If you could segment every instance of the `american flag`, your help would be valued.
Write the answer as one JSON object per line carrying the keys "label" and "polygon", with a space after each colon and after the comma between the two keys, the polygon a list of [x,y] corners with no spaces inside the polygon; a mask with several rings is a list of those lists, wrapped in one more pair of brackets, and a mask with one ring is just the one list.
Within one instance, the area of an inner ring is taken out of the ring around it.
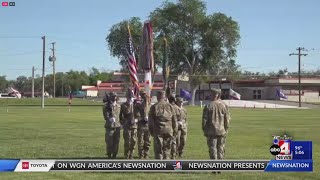
{"label": "american flag", "polygon": [[127,45],[128,63],[128,68],[130,72],[130,78],[132,82],[135,98],[139,96],[139,83],[137,73],[137,64],[134,52],[134,49],[132,41],[130,29],[129,24],[128,26],[128,40]]}

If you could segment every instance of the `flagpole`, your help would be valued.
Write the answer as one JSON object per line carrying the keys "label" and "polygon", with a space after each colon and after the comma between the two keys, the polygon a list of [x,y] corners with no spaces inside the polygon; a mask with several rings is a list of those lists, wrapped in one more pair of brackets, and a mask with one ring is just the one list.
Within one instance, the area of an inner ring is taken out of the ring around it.
{"label": "flagpole", "polygon": [[72,96],[71,92],[72,94],[71,87],[69,84],[69,103],[68,101],[69,107],[69,112],[71,112],[71,106]]}
{"label": "flagpole", "polygon": [[9,107],[8,103],[8,99],[9,99],[7,96],[7,114],[9,112],[8,107]]}

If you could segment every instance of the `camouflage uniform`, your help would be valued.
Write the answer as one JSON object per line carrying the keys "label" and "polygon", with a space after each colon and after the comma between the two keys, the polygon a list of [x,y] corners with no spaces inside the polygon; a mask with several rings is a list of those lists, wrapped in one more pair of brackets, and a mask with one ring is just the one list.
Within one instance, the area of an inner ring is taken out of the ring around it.
{"label": "camouflage uniform", "polygon": [[105,134],[106,150],[108,158],[112,158],[115,159],[117,155],[120,139],[120,133],[121,125],[119,119],[120,110],[120,106],[116,101],[114,102],[106,102],[104,106],[103,107],[103,114],[105,121]]}
{"label": "camouflage uniform", "polygon": [[[176,139],[177,144],[177,148],[178,156],[181,158],[184,152],[184,148],[186,143],[187,137],[187,112],[185,108],[184,107],[183,108],[181,103],[181,106],[180,108],[177,104],[176,107],[178,108],[177,119],[178,124],[177,141]],[[182,100],[183,99],[177,98],[176,102],[178,102],[182,103]]]}
{"label": "camouflage uniform", "polygon": [[[148,159],[149,157],[149,151],[151,143],[150,136],[150,134],[148,126],[148,119],[149,107],[149,103],[144,97],[144,99],[141,103],[141,101],[135,105],[134,110],[134,116],[137,120],[138,118],[138,147],[139,159],[144,158]],[[143,97],[143,91],[141,94],[142,94]]]}
{"label": "camouflage uniform", "polygon": [[[175,159],[176,158],[177,150],[177,133],[174,133],[172,137],[171,144],[171,159]],[[176,113],[176,118],[178,118],[180,111],[179,113],[179,108],[175,103],[175,98],[173,96],[169,96],[168,99],[169,103],[172,105],[175,115]]]}
{"label": "camouflage uniform", "polygon": [[133,106],[135,105],[131,102],[129,102],[127,101],[121,105],[120,116],[120,122],[123,127],[124,148],[124,154],[125,158],[130,159],[132,159],[136,143],[137,135],[137,121],[134,117],[133,110],[134,112]]}
{"label": "camouflage uniform", "polygon": [[[210,159],[224,159],[225,147],[225,141],[228,130],[230,119],[230,114],[226,106],[221,100],[217,99],[213,100],[210,104],[206,105],[203,111],[202,122],[202,127],[204,134],[207,138],[207,144],[209,149],[209,153]],[[221,93],[221,91],[219,90],[213,90],[213,95],[217,95]]]}
{"label": "camouflage uniform", "polygon": [[149,128],[150,132],[154,139],[154,147],[155,159],[169,159],[170,157],[171,142],[173,134],[176,134],[177,130],[177,125],[176,116],[173,108],[172,105],[164,100],[164,92],[159,92],[158,95],[158,102],[155,104],[151,106],[149,114]]}

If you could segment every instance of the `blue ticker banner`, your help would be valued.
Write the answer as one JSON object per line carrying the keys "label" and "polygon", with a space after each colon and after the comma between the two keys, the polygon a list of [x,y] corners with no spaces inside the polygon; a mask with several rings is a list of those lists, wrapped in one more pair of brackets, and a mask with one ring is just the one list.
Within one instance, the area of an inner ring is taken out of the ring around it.
{"label": "blue ticker banner", "polygon": [[6,159],[4,160],[0,160],[0,172],[10,172],[14,171],[20,160],[12,160]]}
{"label": "blue ticker banner", "polygon": [[271,160],[268,164],[265,170],[267,172],[312,172],[313,170],[313,160],[309,159],[307,160]]}

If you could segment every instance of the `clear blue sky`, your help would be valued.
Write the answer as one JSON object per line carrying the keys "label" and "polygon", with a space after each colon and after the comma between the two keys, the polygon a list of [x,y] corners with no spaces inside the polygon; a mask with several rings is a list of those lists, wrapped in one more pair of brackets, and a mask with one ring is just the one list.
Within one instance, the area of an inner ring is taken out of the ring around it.
{"label": "clear blue sky", "polygon": [[[100,69],[109,70],[119,69],[118,60],[110,56],[106,45],[105,38],[111,26],[119,21],[135,16],[141,17],[144,21],[151,11],[163,3],[159,0],[116,0],[112,1],[100,0],[56,0],[52,1],[34,0],[16,0],[16,7],[0,7],[0,75],[6,75],[8,79],[14,79],[20,75],[31,76],[31,67],[42,68],[42,43],[41,36],[46,35],[46,74],[52,73],[48,59],[50,54],[49,43],[56,42],[57,72],[72,70],[87,70],[93,66]],[[299,45],[309,49],[317,49],[309,52],[308,56],[303,58],[304,69],[310,70],[320,68],[320,19],[320,0],[297,1],[287,0],[270,0],[266,1],[250,0],[237,1],[233,0],[207,0],[207,13],[221,12],[233,17],[240,24],[241,44],[238,49],[237,63],[241,65],[243,70],[266,72],[286,67],[291,71],[297,71],[297,56],[289,57],[288,54],[294,52]],[[39,69],[35,74],[42,74]]]}

